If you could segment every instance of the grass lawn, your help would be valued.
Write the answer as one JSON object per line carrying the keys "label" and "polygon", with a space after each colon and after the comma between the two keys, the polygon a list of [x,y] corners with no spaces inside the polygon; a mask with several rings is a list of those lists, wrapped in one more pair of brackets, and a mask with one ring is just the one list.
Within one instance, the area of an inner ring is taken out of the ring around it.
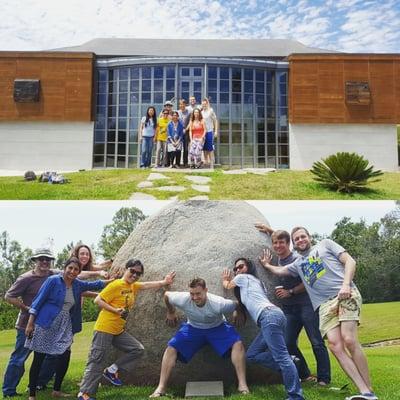
{"label": "grass lawn", "polygon": [[[140,192],[151,194],[161,201],[176,196],[182,200],[203,194],[191,188],[191,182],[185,178],[185,173],[172,173],[167,170],[159,170],[171,179],[154,181],[154,186],[177,185],[183,186],[187,189],[182,192],[163,192],[152,189],[138,189],[137,184],[145,180],[150,172],[146,170],[121,169],[119,170],[96,170],[65,174],[71,183],[63,185],[49,185],[45,183],[33,182],[25,182],[22,177],[0,177],[0,199],[5,200],[118,200],[129,199],[133,192]],[[264,175],[250,173],[241,175],[227,175],[219,169],[212,172],[199,172],[200,175],[211,177],[209,200],[234,200],[243,199],[247,200],[282,199],[288,200],[292,199],[301,200],[314,199],[341,200],[396,199],[400,198],[400,173],[385,173],[382,177],[381,181],[370,184],[369,189],[364,192],[350,195],[333,192],[322,187],[312,179],[311,173],[307,171],[300,171],[282,170]]]}
{"label": "grass lawn", "polygon": [[[392,400],[399,398],[400,388],[400,346],[369,348],[365,350],[367,355],[375,390],[381,400]],[[362,324],[360,328],[360,342],[367,343],[387,339],[400,338],[400,326],[398,317],[400,313],[400,302],[364,305]],[[75,337],[75,342],[73,347],[71,364],[64,382],[63,389],[72,393],[77,393],[77,385],[81,378],[87,356],[87,352],[91,339],[93,323],[85,323],[83,331]],[[120,388],[107,387],[100,388],[97,399],[111,400],[134,399],[146,399],[155,387],[136,387],[128,386]],[[245,399],[250,400],[254,399],[259,400],[281,400],[286,397],[282,385],[273,385],[265,386],[251,386],[252,395],[242,396],[235,393],[235,387],[225,388],[227,395],[233,400]],[[349,392],[342,393],[325,388],[319,388],[309,384],[303,384],[305,398],[309,400],[318,400],[322,398],[328,400],[342,400],[346,396],[356,393],[355,389],[351,387]],[[10,353],[14,344],[15,334],[13,330],[1,331],[0,356],[0,370],[4,371]],[[340,387],[350,381],[341,370],[335,360],[331,356],[332,366],[332,382],[331,387]],[[300,345],[312,371],[315,373],[315,362],[308,342],[302,334],[300,341]],[[173,387],[167,392],[177,399],[184,397],[184,387]],[[27,385],[28,376],[26,372],[19,387],[19,392],[24,392]],[[49,390],[38,394],[37,399],[50,399]],[[160,363],[160,359],[154,362]]]}

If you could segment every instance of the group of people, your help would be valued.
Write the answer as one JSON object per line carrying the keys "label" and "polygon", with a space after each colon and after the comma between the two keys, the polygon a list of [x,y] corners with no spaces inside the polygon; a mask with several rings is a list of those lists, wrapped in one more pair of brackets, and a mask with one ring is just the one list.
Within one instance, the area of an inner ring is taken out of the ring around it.
{"label": "group of people", "polygon": [[[360,318],[361,296],[353,281],[356,263],[343,247],[327,238],[313,246],[307,228],[295,227],[290,234],[281,230],[275,231],[263,224],[256,224],[257,229],[271,235],[272,247],[278,258],[278,265],[272,265],[272,251],[264,250],[258,261],[262,267],[281,278],[273,293],[269,293],[257,274],[255,264],[244,255],[235,261],[232,269],[222,270],[221,281],[223,287],[234,292],[236,301],[209,293],[204,278],[195,278],[190,282],[188,291],[179,292],[167,290],[163,295],[167,311],[166,323],[172,327],[177,325],[177,308],[184,312],[187,319],[169,341],[162,359],[159,383],[150,398],[165,396],[170,375],[177,360],[187,364],[197,351],[208,343],[221,357],[230,356],[237,377],[239,394],[249,394],[246,378],[246,360],[276,371],[281,374],[287,398],[291,400],[304,399],[301,381],[313,381],[322,386],[329,384],[331,378],[329,357],[323,339],[327,338],[329,348],[345,372],[359,390],[359,394],[345,398],[349,400],[377,400],[370,380],[367,361],[357,338],[357,328]],[[53,397],[65,397],[60,387],[68,366],[73,335],[81,330],[81,295],[92,296],[101,310],[95,324],[92,344],[78,395],[78,400],[93,400],[102,377],[116,386],[123,385],[117,373],[121,370],[131,371],[136,360],[145,352],[143,345],[125,330],[126,318],[141,290],[169,287],[174,281],[175,272],[168,273],[162,281],[139,282],[145,268],[140,261],[131,259],[126,264],[121,278],[90,281],[85,281],[82,258],[77,251],[64,265],[64,270],[60,273],[48,268],[53,258],[48,250],[40,250],[31,257],[36,267],[20,277],[7,293],[6,299],[21,310],[17,323],[17,344],[6,371],[3,387],[4,396],[13,396],[23,372],[23,365],[30,352],[34,350],[34,358],[29,376],[29,400],[34,400],[44,367],[50,356],[55,356]],[[225,318],[225,313],[233,313],[235,322],[245,321],[246,312],[259,328],[259,332],[246,351],[239,333]],[[306,330],[317,362],[317,377],[312,375],[297,344],[297,338],[303,326]],[[122,356],[107,367],[107,355],[112,345],[122,351]],[[281,301],[282,309],[272,302],[274,295]],[[91,272],[103,271],[105,279],[109,277],[101,267],[96,271]],[[295,251],[289,250],[291,240]],[[100,293],[91,292],[102,289]]]}
{"label": "group of people", "polygon": [[[197,105],[195,97],[191,95],[188,106],[185,99],[179,99],[179,110],[173,110],[173,102],[165,101],[164,107],[157,118],[155,106],[150,106],[141,120],[138,136],[141,144],[141,157],[140,168],[151,168],[153,149],[153,144],[156,144],[156,167],[166,167],[175,168],[184,167],[199,168],[203,166],[212,168],[214,164],[214,141],[218,135],[218,123],[216,115],[207,98],[202,99],[201,105]],[[180,160],[183,152],[183,161]]]}

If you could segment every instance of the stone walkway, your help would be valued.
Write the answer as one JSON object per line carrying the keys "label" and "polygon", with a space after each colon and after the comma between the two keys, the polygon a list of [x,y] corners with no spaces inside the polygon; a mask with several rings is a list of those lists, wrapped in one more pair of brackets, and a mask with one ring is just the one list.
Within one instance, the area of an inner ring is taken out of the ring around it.
{"label": "stone walkway", "polygon": [[[200,193],[198,196],[191,197],[190,200],[207,200],[210,198],[205,194],[210,193],[210,184],[212,180],[209,176],[195,175],[202,172],[208,172],[213,170],[209,170],[179,169],[166,168],[158,169],[153,168],[146,180],[141,182],[137,186],[138,189],[147,189],[153,191],[181,193],[186,190],[191,189]],[[275,172],[275,168],[245,168],[241,169],[222,171],[223,174],[234,175],[240,175],[250,173],[261,175],[265,175],[271,172]],[[184,179],[191,183],[187,186],[175,185],[173,179],[163,174],[163,172],[174,172],[185,173]],[[150,194],[140,192],[136,192],[129,198],[133,200],[155,200],[157,197]],[[161,186],[154,186],[154,181],[165,181],[165,185]],[[175,196],[169,199],[176,198]]]}
{"label": "stone walkway", "polygon": [[[168,184],[168,182],[172,182],[170,177],[168,177],[160,172],[151,172],[145,181],[138,183],[137,188],[140,189],[150,189],[155,191],[172,192],[182,192],[190,188],[201,193],[210,193],[210,188],[209,183],[213,180],[209,177],[196,175],[185,175],[184,178],[193,184],[187,187],[178,185]],[[134,192],[130,198],[130,200],[156,200],[155,196],[146,193],[138,192]],[[168,169],[168,172],[178,172],[193,173],[193,169]],[[208,200],[208,195],[200,195],[189,198],[192,200]],[[153,181],[164,181],[168,185],[161,186],[154,186]]]}

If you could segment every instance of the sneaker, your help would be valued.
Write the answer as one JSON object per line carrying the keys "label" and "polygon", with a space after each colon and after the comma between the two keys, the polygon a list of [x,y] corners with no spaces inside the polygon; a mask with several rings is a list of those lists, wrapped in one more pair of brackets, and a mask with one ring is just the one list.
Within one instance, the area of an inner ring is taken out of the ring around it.
{"label": "sneaker", "polygon": [[344,400],[378,400],[378,397],[373,393],[366,393],[362,394],[359,394],[344,398],[346,399]]}
{"label": "sneaker", "polygon": [[301,361],[298,357],[294,355],[290,355],[291,358],[297,369],[299,369]]}
{"label": "sneaker", "polygon": [[83,394],[79,394],[77,398],[79,400],[97,400],[89,395],[90,394],[85,393],[81,393]]}
{"label": "sneaker", "polygon": [[103,373],[103,377],[105,378],[111,383],[116,386],[120,386],[123,384],[121,380],[119,379],[118,374],[119,373],[112,373],[107,370],[109,369],[105,369]]}

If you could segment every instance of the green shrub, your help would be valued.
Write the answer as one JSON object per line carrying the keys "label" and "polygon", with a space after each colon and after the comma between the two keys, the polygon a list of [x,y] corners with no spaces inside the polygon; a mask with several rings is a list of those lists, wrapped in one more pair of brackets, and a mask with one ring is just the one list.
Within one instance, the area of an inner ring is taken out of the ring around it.
{"label": "green shrub", "polygon": [[[0,298],[0,330],[10,329],[14,328],[17,318],[19,311],[18,309]],[[82,321],[87,322],[96,320],[99,312],[99,307],[94,303],[92,298],[85,298],[82,309]]]}
{"label": "green shrub", "polygon": [[373,171],[373,166],[368,166],[369,162],[361,156],[355,153],[340,152],[329,156],[321,161],[314,162],[310,172],[315,175],[314,179],[322,184],[322,185],[339,192],[344,192],[349,193],[362,190],[370,182],[378,181],[379,179],[370,180],[384,174],[379,170]]}
{"label": "green shrub", "polygon": [[0,330],[10,329],[14,328],[15,324],[19,311],[18,309],[5,301],[1,299],[0,300]]}

